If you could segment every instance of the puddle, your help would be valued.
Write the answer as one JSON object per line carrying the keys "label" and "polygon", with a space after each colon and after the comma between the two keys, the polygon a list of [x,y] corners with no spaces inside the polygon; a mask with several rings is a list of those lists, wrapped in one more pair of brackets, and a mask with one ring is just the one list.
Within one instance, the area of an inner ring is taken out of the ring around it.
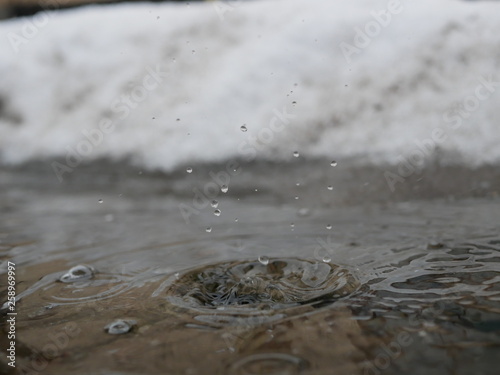
{"label": "puddle", "polygon": [[[244,198],[233,185],[224,196],[217,197],[218,216],[213,213],[215,199],[187,225],[180,216],[178,204],[188,202],[183,198],[154,194],[119,197],[121,190],[102,192],[45,192],[45,200],[29,194],[7,199],[12,192],[0,192],[0,205],[9,202],[0,231],[0,260],[16,261],[17,293],[17,358],[20,371],[50,375],[69,374],[205,374],[208,368],[213,374],[393,374],[406,373],[432,375],[447,373],[453,368],[456,374],[479,373],[493,375],[500,345],[500,232],[498,228],[500,205],[496,199],[430,200],[385,204],[330,206],[304,206],[304,195],[299,205],[290,191],[290,202],[259,189],[259,198]],[[72,202],[72,210],[54,210]],[[0,372],[9,372],[4,362],[0,362]],[[0,345],[6,345],[6,335],[0,335]]]}

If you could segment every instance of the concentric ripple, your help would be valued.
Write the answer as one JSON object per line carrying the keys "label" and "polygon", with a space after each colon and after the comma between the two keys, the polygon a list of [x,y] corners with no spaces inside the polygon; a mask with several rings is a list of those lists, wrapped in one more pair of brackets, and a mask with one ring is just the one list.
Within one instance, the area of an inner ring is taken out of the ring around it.
{"label": "concentric ripple", "polygon": [[275,375],[284,375],[299,374],[308,366],[307,362],[300,358],[289,354],[281,353],[258,353],[243,358],[232,364],[230,369],[232,373],[250,375],[264,374]]}
{"label": "concentric ripple", "polygon": [[349,271],[334,264],[290,258],[272,258],[265,262],[255,261],[238,261],[221,263],[191,270],[182,275],[166,290],[171,302],[180,306],[198,309],[215,309],[222,310],[226,308],[251,309],[270,309],[274,310],[321,301],[331,301],[349,295],[358,288],[359,283]]}

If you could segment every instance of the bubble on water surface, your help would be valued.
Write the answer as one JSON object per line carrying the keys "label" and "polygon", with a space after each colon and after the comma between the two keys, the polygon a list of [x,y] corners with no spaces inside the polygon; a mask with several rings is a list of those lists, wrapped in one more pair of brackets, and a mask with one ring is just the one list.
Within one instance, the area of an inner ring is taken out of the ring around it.
{"label": "bubble on water surface", "polygon": [[260,256],[259,258],[259,262],[264,265],[267,265],[269,262],[269,257],[265,256]]}
{"label": "bubble on water surface", "polygon": [[105,326],[105,331],[110,334],[122,334],[130,332],[136,324],[136,320],[116,320],[111,323]]}
{"label": "bubble on water surface", "polygon": [[77,281],[88,280],[94,276],[95,271],[92,267],[85,265],[78,265],[73,267],[59,278],[59,281],[66,283],[76,282]]}

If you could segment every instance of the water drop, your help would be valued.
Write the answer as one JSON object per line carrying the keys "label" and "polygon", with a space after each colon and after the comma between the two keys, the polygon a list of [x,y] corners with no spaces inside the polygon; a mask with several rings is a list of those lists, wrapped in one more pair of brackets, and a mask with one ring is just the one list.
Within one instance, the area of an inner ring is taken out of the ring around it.
{"label": "water drop", "polygon": [[324,263],[329,263],[331,261],[331,257],[327,255],[325,255],[322,260]]}
{"label": "water drop", "polygon": [[244,125],[243,124],[240,128],[240,129],[242,132],[246,132],[247,131],[247,127]]}
{"label": "water drop", "polygon": [[192,173],[193,169],[190,167],[189,166],[186,170],[187,173]]}
{"label": "water drop", "polygon": [[330,230],[331,228],[332,230],[332,226],[333,225],[330,224],[326,225],[326,228]]}
{"label": "water drop", "polygon": [[99,199],[98,202],[98,203],[102,204],[103,203],[103,199]]}
{"label": "water drop", "polygon": [[297,200],[299,199],[299,196],[295,196],[294,199]]}
{"label": "water drop", "polygon": [[73,267],[66,273],[59,278],[59,281],[66,283],[70,283],[72,282],[85,280],[89,279],[93,277],[95,272],[93,268],[89,266],[83,265],[78,265]]}
{"label": "water drop", "polygon": [[330,165],[333,167],[337,166],[337,162],[335,161],[331,161]]}
{"label": "water drop", "polygon": [[290,226],[292,228],[294,228],[295,224],[293,223],[291,223]]}
{"label": "water drop", "polygon": [[298,182],[297,181],[296,186],[300,186],[300,182]]}
{"label": "water drop", "polygon": [[331,185],[330,185],[326,188],[331,191],[333,190],[333,186]]}
{"label": "water drop", "polygon": [[233,221],[238,222],[238,218],[234,218],[236,219]]}
{"label": "water drop", "polygon": [[269,263],[269,257],[265,256],[259,256],[259,258],[258,259],[261,264],[266,265]]}
{"label": "water drop", "polygon": [[218,204],[219,204],[217,200],[213,200],[211,203],[211,205],[213,208],[217,208]]}
{"label": "water drop", "polygon": [[299,155],[300,155],[298,151],[294,151],[293,154],[294,157],[299,157]]}
{"label": "water drop", "polygon": [[228,187],[227,185],[223,185],[221,186],[221,190],[223,193],[227,193],[228,191]]}
{"label": "water drop", "polygon": [[215,217],[216,216],[220,216],[221,215],[221,211],[218,209],[217,208],[214,212]]}
{"label": "water drop", "polygon": [[206,230],[207,233],[209,233],[213,230],[212,229],[211,227],[207,227]]}
{"label": "water drop", "polygon": [[110,334],[123,334],[131,331],[134,326],[137,322],[133,320],[117,320],[105,326],[105,331]]}

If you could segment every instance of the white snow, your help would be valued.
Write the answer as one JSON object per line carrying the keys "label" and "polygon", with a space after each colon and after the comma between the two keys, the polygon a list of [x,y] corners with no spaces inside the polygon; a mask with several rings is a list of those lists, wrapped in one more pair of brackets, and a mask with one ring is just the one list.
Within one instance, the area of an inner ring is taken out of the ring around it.
{"label": "white snow", "polygon": [[[380,1],[287,0],[246,2],[211,2],[184,4],[129,4],[85,7],[73,10],[45,12],[33,17],[0,22],[0,160],[4,163],[17,163],[33,159],[66,157],[68,164],[104,157],[127,159],[146,167],[168,170],[190,163],[259,158],[288,160],[297,149],[303,157],[356,158],[377,163],[396,163],[404,157],[418,158],[421,148],[428,157],[435,147],[452,152],[458,159],[472,165],[500,162],[499,100],[500,64],[500,4],[496,2],[464,2],[448,0]],[[367,30],[373,36],[357,42],[358,50],[347,58],[341,47],[355,46],[356,30]],[[372,13],[385,10],[384,20],[377,22]],[[450,112],[454,107],[463,112],[456,114]],[[239,130],[246,123],[247,133]]]}

